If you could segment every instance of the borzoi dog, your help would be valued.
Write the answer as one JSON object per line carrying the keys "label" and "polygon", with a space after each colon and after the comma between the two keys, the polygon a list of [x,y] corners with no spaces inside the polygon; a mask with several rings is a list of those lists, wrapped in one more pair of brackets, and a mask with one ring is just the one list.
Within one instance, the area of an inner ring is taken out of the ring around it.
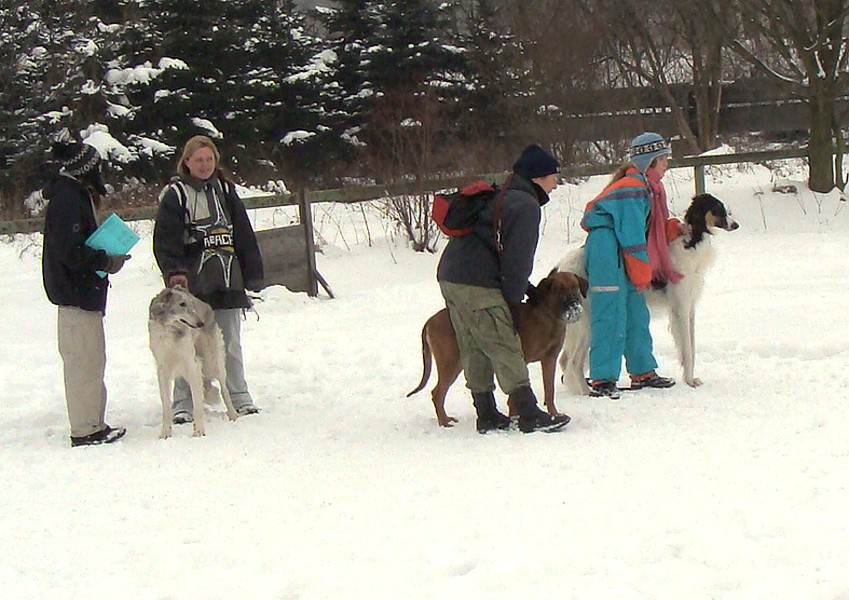
{"label": "borzoi dog", "polygon": [[[697,387],[703,382],[694,375],[695,345],[695,308],[704,287],[705,275],[715,259],[715,250],[711,244],[710,237],[715,229],[732,231],[740,227],[720,200],[709,194],[701,194],[694,197],[683,218],[690,228],[690,233],[680,236],[669,245],[672,266],[685,277],[676,284],[668,284],[662,289],[651,288],[645,292],[647,303],[654,313],[660,306],[668,312],[670,329],[676,346],[684,380],[690,387]],[[568,328],[559,362],[563,371],[562,380],[570,392],[588,395],[589,387],[585,375],[589,343],[590,303],[588,298],[585,302],[585,310],[579,322]],[[558,264],[558,270],[572,272],[587,277],[583,246],[568,253]]]}
{"label": "borzoi dog", "polygon": [[180,286],[164,289],[152,299],[149,309],[149,342],[156,364],[163,418],[160,438],[169,438],[172,433],[172,408],[171,391],[176,377],[184,377],[190,386],[193,403],[194,436],[205,436],[205,423],[204,404],[213,404],[217,401],[215,388],[211,384],[212,379],[217,379],[226,408],[227,415],[232,421],[237,418],[226,383],[223,336],[215,320],[213,309]]}

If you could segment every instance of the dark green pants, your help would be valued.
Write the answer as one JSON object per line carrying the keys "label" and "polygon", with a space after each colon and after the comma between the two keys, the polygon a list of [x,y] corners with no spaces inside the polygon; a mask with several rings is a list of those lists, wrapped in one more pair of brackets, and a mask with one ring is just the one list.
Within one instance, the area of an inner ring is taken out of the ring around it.
{"label": "dark green pants", "polygon": [[514,331],[508,306],[500,290],[445,282],[440,282],[440,288],[447,305],[458,343],[467,387],[474,393],[494,391],[495,387],[493,377],[495,376],[502,391],[507,394],[522,386],[529,386],[529,374],[523,355],[519,336]]}

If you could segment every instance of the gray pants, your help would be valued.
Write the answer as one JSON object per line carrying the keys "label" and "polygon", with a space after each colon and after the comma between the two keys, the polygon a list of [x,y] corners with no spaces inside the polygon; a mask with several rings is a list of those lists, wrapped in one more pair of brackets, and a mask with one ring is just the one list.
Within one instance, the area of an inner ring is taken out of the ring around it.
{"label": "gray pants", "polygon": [[530,385],[528,370],[524,358],[520,339],[513,329],[509,308],[500,290],[445,282],[440,282],[440,288],[447,305],[458,343],[467,386],[473,393],[488,392],[495,390],[493,379],[494,375],[502,391],[508,394],[521,387]]}
{"label": "gray pants", "polygon": [[58,349],[63,362],[65,396],[70,427],[70,436],[75,437],[87,436],[102,430],[106,427],[104,420],[106,410],[107,392],[104,380],[106,359],[105,350],[105,337],[102,312],[96,311],[87,311],[76,307],[60,306],[58,310]]}
{"label": "gray pants", "polygon": [[[241,329],[242,309],[221,309],[214,311],[216,321],[223,334],[225,353],[226,386],[231,396],[234,407],[237,411],[246,406],[253,406],[253,401],[250,395],[245,377],[244,366],[241,343]],[[174,413],[183,412],[192,412],[193,407],[190,388],[186,380],[181,377],[175,380],[172,409]]]}

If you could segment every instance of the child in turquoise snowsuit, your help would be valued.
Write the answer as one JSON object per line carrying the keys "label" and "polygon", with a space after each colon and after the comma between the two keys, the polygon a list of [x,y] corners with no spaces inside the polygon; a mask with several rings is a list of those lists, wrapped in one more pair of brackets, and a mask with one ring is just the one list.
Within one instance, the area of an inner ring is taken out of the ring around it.
{"label": "child in turquoise snowsuit", "polygon": [[[647,251],[647,224],[651,209],[651,191],[644,172],[656,157],[668,153],[668,149],[658,134],[643,134],[632,142],[632,163],[624,165],[605,189],[586,206],[581,226],[588,231],[585,253],[591,302],[590,343],[590,373],[591,395],[618,398],[616,383],[620,374],[623,354],[626,362],[626,369],[634,382],[631,387],[670,387],[675,381],[657,375],[650,328],[650,315],[642,291],[651,284],[652,272]],[[647,148],[643,148],[645,135],[651,137]]]}

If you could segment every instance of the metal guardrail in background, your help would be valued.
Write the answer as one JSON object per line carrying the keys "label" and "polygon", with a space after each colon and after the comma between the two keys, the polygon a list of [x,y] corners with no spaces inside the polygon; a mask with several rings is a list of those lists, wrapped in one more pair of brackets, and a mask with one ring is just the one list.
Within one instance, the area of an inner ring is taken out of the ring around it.
{"label": "metal guardrail in background", "polygon": [[[308,204],[328,202],[353,203],[395,196],[428,193],[460,187],[471,180],[480,179],[491,181],[502,181],[507,172],[474,176],[470,175],[436,179],[403,181],[380,185],[356,186],[327,190],[305,191],[305,197]],[[693,167],[696,193],[703,193],[705,189],[705,167],[714,165],[759,162],[807,157],[807,148],[751,152],[725,155],[712,155],[688,156],[671,160],[671,168]],[[288,193],[246,197],[242,200],[248,209],[298,205],[297,195]],[[0,234],[32,233],[43,230],[43,217],[5,221],[0,221]],[[582,177],[612,173],[619,165],[600,164],[563,168],[560,174],[565,178]],[[158,206],[117,209],[113,211],[126,221],[141,220],[153,220]]]}

